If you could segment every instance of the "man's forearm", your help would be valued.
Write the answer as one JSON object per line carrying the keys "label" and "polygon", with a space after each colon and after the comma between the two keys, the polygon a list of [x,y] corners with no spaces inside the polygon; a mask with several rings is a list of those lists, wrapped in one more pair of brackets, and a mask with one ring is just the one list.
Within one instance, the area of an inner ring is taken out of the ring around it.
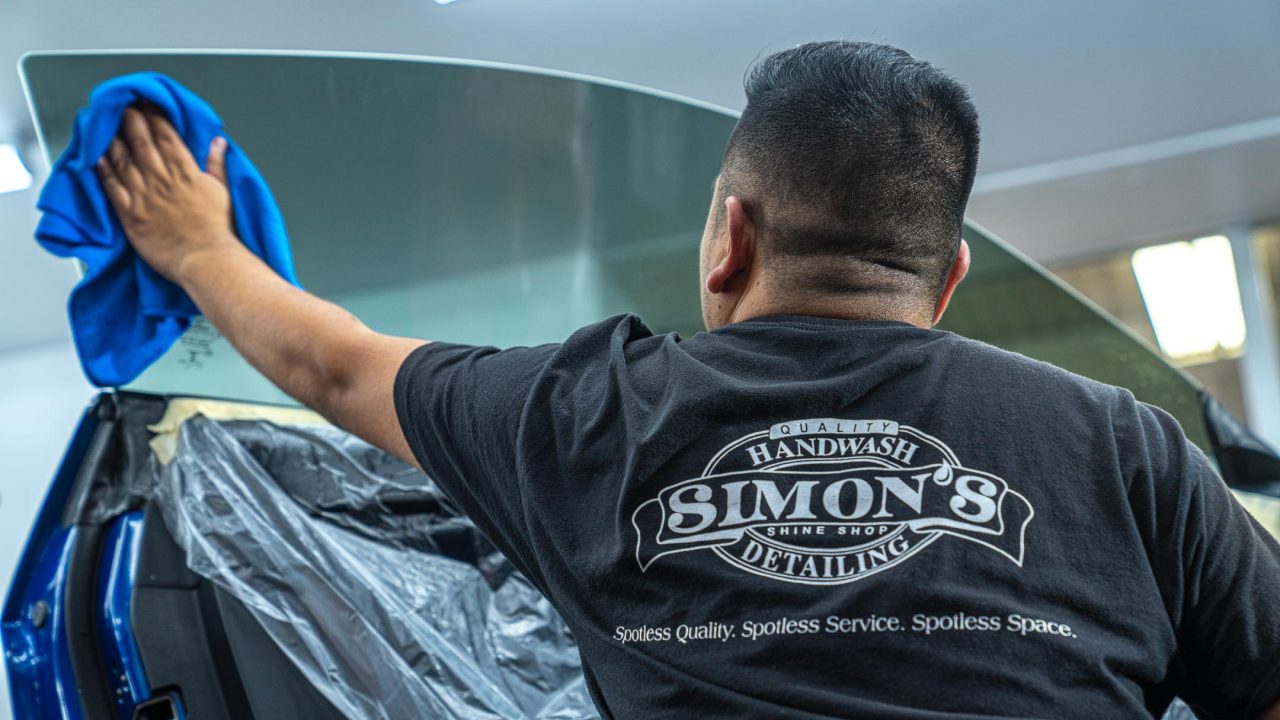
{"label": "man's forearm", "polygon": [[358,359],[362,337],[372,334],[364,324],[342,308],[290,285],[233,238],[215,248],[185,259],[177,278],[205,316],[253,366],[294,398],[329,417],[332,396],[342,391]]}
{"label": "man's forearm", "polygon": [[166,277],[184,287],[207,318],[251,364],[291,396],[314,409],[338,425],[411,463],[417,462],[399,426],[393,396],[394,379],[407,356],[425,341],[378,335],[344,310],[290,285],[254,255],[234,235],[226,165],[227,141],[218,138],[211,144],[203,171],[181,137],[160,113],[128,107],[122,122],[122,138],[116,138],[97,168],[102,185],[132,245],[141,258]]}

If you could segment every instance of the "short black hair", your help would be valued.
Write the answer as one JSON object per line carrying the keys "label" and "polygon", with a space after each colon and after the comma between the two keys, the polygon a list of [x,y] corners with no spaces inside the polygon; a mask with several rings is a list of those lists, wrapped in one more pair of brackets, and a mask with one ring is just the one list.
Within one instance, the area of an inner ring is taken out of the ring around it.
{"label": "short black hair", "polygon": [[718,199],[723,214],[723,196],[739,195],[759,230],[761,250],[793,268],[802,283],[836,292],[848,274],[822,271],[833,258],[852,260],[875,271],[894,269],[923,289],[939,290],[958,249],[965,208],[977,168],[979,137],[978,114],[965,87],[939,69],[892,46],[864,42],[830,41],[805,44],[761,58],[748,72],[744,84],[748,102],[727,144]]}

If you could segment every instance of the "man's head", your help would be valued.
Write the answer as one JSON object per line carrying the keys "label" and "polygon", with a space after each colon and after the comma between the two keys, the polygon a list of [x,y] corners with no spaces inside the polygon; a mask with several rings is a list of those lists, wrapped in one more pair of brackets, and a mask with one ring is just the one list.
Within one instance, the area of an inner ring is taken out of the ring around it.
{"label": "man's head", "polygon": [[744,81],[748,103],[729,141],[716,187],[701,250],[703,317],[708,329],[757,315],[785,312],[935,322],[968,265],[968,252],[959,235],[977,164],[979,136],[977,113],[965,89],[940,70],[893,47],[868,43],[834,41],[807,44],[768,56],[754,65]]}

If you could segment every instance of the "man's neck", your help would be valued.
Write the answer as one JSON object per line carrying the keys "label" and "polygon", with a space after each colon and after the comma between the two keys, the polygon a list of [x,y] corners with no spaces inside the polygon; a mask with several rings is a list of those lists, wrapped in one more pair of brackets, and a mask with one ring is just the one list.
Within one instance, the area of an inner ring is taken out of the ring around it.
{"label": "man's neck", "polygon": [[932,312],[920,310],[919,302],[913,302],[899,294],[892,293],[867,292],[807,298],[771,298],[761,293],[746,293],[734,308],[726,324],[740,322],[754,318],[778,315],[802,315],[854,320],[893,321],[906,323],[925,328],[932,327]]}

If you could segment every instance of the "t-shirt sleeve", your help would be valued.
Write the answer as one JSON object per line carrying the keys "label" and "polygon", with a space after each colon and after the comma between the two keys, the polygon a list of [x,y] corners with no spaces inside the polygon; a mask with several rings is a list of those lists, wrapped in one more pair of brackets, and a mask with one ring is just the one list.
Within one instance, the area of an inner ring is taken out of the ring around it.
{"label": "t-shirt sleeve", "polygon": [[559,346],[555,345],[499,350],[495,348],[432,342],[412,352],[402,365],[395,380],[394,399],[399,421],[408,443],[423,470],[502,552],[530,577],[535,567],[522,508],[526,496],[521,485],[516,448],[523,415],[533,386]]}
{"label": "t-shirt sleeve", "polygon": [[1173,417],[1147,406],[1139,406],[1139,423],[1147,461],[1134,480],[1135,486],[1130,497],[1149,497],[1157,507],[1151,507],[1148,542],[1166,586],[1178,641],[1178,660],[1185,677],[1178,694],[1203,717],[1255,719],[1280,698],[1280,545],[1237,501],[1201,451],[1186,439]]}

